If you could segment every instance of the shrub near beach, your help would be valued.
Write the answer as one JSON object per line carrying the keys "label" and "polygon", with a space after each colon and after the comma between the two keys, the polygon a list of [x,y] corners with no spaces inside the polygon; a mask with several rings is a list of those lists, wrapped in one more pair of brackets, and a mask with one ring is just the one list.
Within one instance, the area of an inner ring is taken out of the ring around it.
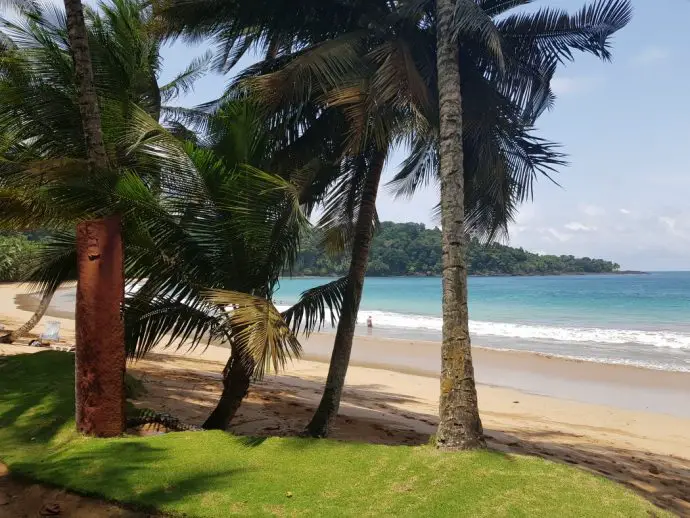
{"label": "shrub near beach", "polygon": [[41,244],[38,241],[30,240],[26,235],[17,233],[10,233],[8,234],[0,234],[0,282],[10,282],[23,280],[30,270]]}

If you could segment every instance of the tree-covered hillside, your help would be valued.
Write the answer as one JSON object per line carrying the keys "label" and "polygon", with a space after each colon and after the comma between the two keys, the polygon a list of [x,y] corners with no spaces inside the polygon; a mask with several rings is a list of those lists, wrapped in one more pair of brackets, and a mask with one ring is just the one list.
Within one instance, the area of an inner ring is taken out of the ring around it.
{"label": "tree-covered hillside", "polygon": [[[383,222],[375,235],[370,255],[368,276],[437,275],[441,274],[441,233],[439,229],[427,229],[423,224]],[[517,248],[496,244],[484,246],[474,239],[469,247],[468,262],[469,272],[473,275],[529,275],[609,273],[618,271],[620,267],[616,263],[600,259],[580,258],[569,256],[540,255]],[[298,260],[293,275],[346,275],[349,260],[345,257],[330,257],[320,248],[318,235],[310,235],[303,242]]]}

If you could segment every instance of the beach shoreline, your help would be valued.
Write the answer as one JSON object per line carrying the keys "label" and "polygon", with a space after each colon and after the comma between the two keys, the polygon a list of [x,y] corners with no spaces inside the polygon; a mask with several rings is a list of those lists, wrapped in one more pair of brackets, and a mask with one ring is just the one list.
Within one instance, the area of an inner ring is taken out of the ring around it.
{"label": "beach shoreline", "polygon": [[[633,365],[603,363],[534,352],[498,349],[473,344],[473,356],[477,383],[485,386],[517,390],[522,393],[584,403],[597,404],[626,410],[649,412],[690,418],[690,406],[686,403],[690,395],[690,372],[667,371]],[[350,366],[437,379],[440,371],[440,342],[377,336],[375,329],[372,336],[356,335],[350,362]],[[0,323],[5,318],[21,323],[30,317],[38,302],[36,297],[26,293],[28,287],[15,284],[0,285]],[[301,360],[326,364],[330,361],[334,333],[318,332],[307,337],[299,336],[303,349]],[[68,341],[73,340],[74,312],[56,310],[50,307],[46,315],[61,322],[62,335]],[[210,346],[202,356],[217,361],[226,361],[228,352],[224,347]],[[186,348],[182,347],[179,352],[171,348],[157,350],[166,354],[186,355]],[[192,356],[199,356],[198,349]]]}
{"label": "beach shoreline", "polygon": [[[608,363],[556,354],[505,348],[498,348],[472,343],[473,350],[509,355],[535,357],[575,363],[594,364],[602,364],[616,368],[631,369],[636,369],[646,372],[651,370],[667,373],[677,373],[683,375],[688,374],[684,371],[667,370],[645,365],[618,363]],[[15,309],[24,312],[32,312],[37,308],[39,301],[35,293],[15,293]],[[437,345],[439,341],[428,339],[408,339],[397,337],[375,336],[374,339],[379,342],[388,342],[396,344],[403,343],[412,343],[422,345]],[[70,320],[74,320],[74,312],[59,309],[50,305],[44,316]],[[422,375],[436,375],[436,373],[429,370],[410,368],[399,371]],[[311,336],[320,336],[334,338],[335,328],[330,331],[315,331]],[[23,291],[18,283],[0,283],[0,288],[5,285],[12,291]],[[330,358],[317,354],[312,354],[309,359],[328,362]],[[376,366],[381,369],[386,363],[370,363],[362,362],[363,366]],[[363,341],[369,340],[373,336],[356,335],[355,339]],[[57,291],[74,289],[72,287],[64,287]]]}

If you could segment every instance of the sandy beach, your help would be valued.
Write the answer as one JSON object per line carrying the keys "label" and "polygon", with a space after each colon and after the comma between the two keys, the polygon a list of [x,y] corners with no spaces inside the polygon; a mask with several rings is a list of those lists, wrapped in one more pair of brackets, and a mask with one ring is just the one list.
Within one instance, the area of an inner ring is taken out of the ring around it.
{"label": "sandy beach", "polygon": [[[625,484],[661,506],[682,515],[690,515],[690,374],[573,361],[524,353],[499,352],[476,347],[475,352],[480,409],[490,446],[505,451],[536,455],[579,466]],[[373,337],[357,337],[340,414],[332,435],[336,439],[398,444],[423,444],[435,430],[439,387],[432,359],[439,344]],[[304,342],[304,358],[291,364],[285,372],[269,376],[255,384],[231,427],[235,433],[254,435],[287,435],[301,432],[319,399],[327,371],[332,336],[319,333]],[[160,350],[128,368],[148,389],[137,405],[173,414],[188,424],[201,424],[220,393],[220,374],[228,353],[227,348],[211,347],[188,354],[184,351]],[[30,301],[23,300],[23,309],[17,309],[15,298],[27,290],[15,285],[0,285],[0,323],[10,329],[30,318]],[[73,341],[74,321],[63,314],[60,320],[64,341]],[[24,345],[0,345],[0,355],[37,351]]]}

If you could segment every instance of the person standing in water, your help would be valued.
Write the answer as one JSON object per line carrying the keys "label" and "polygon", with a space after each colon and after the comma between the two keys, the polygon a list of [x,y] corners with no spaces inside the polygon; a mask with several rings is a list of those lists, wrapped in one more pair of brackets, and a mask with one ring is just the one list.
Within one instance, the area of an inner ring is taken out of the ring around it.
{"label": "person standing in water", "polygon": [[373,324],[372,317],[370,316],[368,316],[367,320],[367,324],[368,334],[371,334],[373,328]]}

